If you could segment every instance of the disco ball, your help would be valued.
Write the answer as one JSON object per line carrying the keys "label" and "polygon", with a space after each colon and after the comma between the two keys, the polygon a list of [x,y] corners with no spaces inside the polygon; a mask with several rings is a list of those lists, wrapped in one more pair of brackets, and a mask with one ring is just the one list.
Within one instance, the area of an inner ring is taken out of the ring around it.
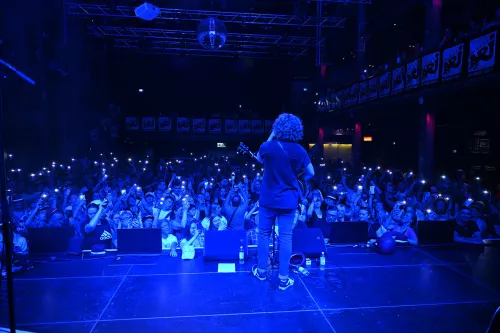
{"label": "disco ball", "polygon": [[208,18],[200,22],[197,29],[197,34],[199,42],[205,49],[217,49],[222,48],[226,41],[227,34],[227,30],[223,22],[222,22],[216,18]]}

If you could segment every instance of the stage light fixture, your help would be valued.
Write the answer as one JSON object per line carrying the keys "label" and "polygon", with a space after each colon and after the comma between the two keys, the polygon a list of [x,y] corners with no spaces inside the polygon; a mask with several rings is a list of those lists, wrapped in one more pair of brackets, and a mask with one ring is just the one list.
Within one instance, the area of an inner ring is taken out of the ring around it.
{"label": "stage light fixture", "polygon": [[145,2],[145,3],[135,8],[134,12],[135,12],[136,16],[142,19],[149,21],[151,21],[161,14],[161,12],[159,7],[153,5],[149,3]]}

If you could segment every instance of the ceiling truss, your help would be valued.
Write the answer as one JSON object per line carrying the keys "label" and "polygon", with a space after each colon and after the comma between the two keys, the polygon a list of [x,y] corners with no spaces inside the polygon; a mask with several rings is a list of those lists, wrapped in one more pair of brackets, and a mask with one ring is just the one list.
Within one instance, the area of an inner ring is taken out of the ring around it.
{"label": "ceiling truss", "polygon": [[[111,6],[108,2],[99,4],[66,3],[67,14],[89,18],[97,18],[89,20],[88,33],[111,42],[115,48],[150,54],[168,54],[227,57],[256,58],[290,58],[295,59],[310,55],[314,47],[316,50],[325,44],[325,39],[316,33],[314,37],[310,36],[312,31],[308,28],[300,30],[294,28],[315,27],[316,29],[343,28],[346,18],[324,17],[320,14],[313,16],[212,11],[184,9],[160,8],[160,15],[151,22],[145,22],[137,18],[134,11],[135,7],[129,6]],[[205,49],[198,43],[196,31],[165,29],[165,23],[169,26],[169,20],[173,29],[179,26],[175,24],[181,21],[200,21],[209,17],[215,17],[223,22],[239,24],[245,26],[283,26],[285,30],[300,31],[301,36],[290,36],[285,32],[278,34],[262,34],[262,30],[257,29],[258,33],[233,33],[229,24],[226,43],[223,48],[215,50]],[[314,1],[369,4],[372,0],[310,0]],[[163,22],[162,28],[152,28],[157,24]],[[104,23],[99,17],[112,19]]]}
{"label": "ceiling truss", "polygon": [[[165,8],[160,8],[160,14],[155,20],[190,20],[199,21],[209,17],[215,17],[226,23],[273,25],[290,26],[313,27],[319,25],[324,28],[344,28],[345,18],[307,16],[303,17],[296,15],[272,14],[247,13],[239,12],[229,12],[179,9]],[[114,8],[104,4],[85,4],[67,3],[67,8],[68,14],[75,15],[81,15],[89,17],[94,16],[123,17],[121,18],[136,18],[134,10],[136,8],[129,6],[117,6]]]}
{"label": "ceiling truss", "polygon": [[267,45],[248,45],[226,44],[223,49],[213,50],[200,48],[198,43],[194,42],[167,40],[154,40],[143,43],[135,39],[116,39],[114,42],[114,48],[122,49],[149,54],[163,54],[187,56],[209,56],[239,58],[256,58],[273,59],[296,58],[308,55],[309,48],[299,48],[287,46],[276,46],[270,49]]}
{"label": "ceiling truss", "polygon": [[[89,28],[89,32],[94,35],[101,37],[128,38],[149,39],[180,40],[197,41],[197,37],[196,32],[190,31],[171,30],[163,29],[139,28],[111,26],[96,26]],[[282,46],[313,47],[319,44],[324,44],[325,39],[316,40],[316,38],[300,36],[291,36],[273,35],[251,34],[228,33],[226,43],[237,44],[277,45]]]}

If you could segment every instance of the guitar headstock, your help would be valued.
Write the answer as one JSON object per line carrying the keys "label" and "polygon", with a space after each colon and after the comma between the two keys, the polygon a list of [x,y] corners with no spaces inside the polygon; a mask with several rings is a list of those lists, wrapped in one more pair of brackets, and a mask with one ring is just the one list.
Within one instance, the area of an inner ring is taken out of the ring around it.
{"label": "guitar headstock", "polygon": [[244,143],[240,142],[239,147],[238,145],[237,151],[243,154],[251,154],[251,152],[248,146],[247,147]]}

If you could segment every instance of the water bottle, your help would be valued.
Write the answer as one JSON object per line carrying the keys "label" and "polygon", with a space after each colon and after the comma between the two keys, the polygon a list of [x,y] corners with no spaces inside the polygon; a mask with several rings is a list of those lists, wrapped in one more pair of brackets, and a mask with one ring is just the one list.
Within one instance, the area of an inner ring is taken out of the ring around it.
{"label": "water bottle", "polygon": [[298,268],[299,272],[300,272],[306,276],[309,276],[310,273],[304,268],[300,266]]}
{"label": "water bottle", "polygon": [[244,253],[243,246],[240,246],[239,257],[239,264],[244,264],[244,255],[245,257]]}
{"label": "water bottle", "polygon": [[321,253],[320,262],[320,269],[324,269],[326,265],[326,260],[325,253],[323,252]]}

